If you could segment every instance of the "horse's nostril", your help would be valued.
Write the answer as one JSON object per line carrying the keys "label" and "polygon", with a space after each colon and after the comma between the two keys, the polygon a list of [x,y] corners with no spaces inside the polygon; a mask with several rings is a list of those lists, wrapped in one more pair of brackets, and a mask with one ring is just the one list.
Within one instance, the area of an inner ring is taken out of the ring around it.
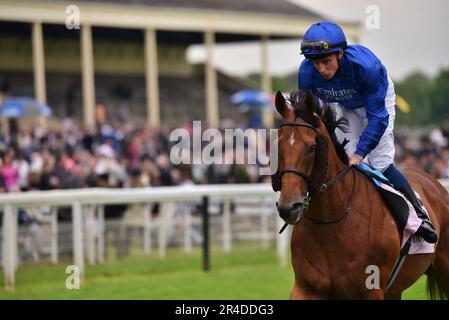
{"label": "horse's nostril", "polygon": [[290,213],[292,209],[292,207],[290,206],[284,206],[277,204],[277,209],[280,216],[280,217],[284,219],[284,220],[289,218]]}

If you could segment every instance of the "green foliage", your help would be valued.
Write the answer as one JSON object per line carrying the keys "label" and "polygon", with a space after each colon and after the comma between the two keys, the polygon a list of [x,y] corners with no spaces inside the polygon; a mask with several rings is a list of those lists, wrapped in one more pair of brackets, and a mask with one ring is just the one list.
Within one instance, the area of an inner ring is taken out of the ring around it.
{"label": "green foliage", "polygon": [[449,123],[449,68],[441,71],[434,81],[433,87],[431,92],[432,114],[434,120],[440,122],[445,123]]}
{"label": "green foliage", "polygon": [[423,125],[431,122],[432,113],[431,100],[431,96],[430,96],[432,87],[431,80],[421,73],[417,72],[412,74],[402,81],[395,84],[395,89],[396,93],[403,97],[410,105],[410,113],[402,113],[399,109],[397,112],[397,123],[404,125]]}
{"label": "green foliage", "polygon": [[430,79],[421,73],[417,72],[410,75],[402,81],[395,84],[396,93],[400,95],[410,104],[411,112],[407,114],[398,111],[397,115],[398,123],[411,126],[416,125],[420,125],[441,124],[449,122],[449,69],[443,69],[435,78]]}

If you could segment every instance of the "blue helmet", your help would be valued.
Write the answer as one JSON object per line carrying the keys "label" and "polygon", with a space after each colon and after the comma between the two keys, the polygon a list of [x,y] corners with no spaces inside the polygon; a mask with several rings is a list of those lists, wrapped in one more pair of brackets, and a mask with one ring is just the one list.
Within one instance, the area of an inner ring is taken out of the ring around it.
{"label": "blue helmet", "polygon": [[347,47],[347,43],[345,35],[341,27],[334,23],[326,21],[321,21],[311,26],[306,32],[303,40],[301,44],[301,54],[304,54],[308,59],[308,56],[317,56],[326,55],[337,52],[346,48]]}

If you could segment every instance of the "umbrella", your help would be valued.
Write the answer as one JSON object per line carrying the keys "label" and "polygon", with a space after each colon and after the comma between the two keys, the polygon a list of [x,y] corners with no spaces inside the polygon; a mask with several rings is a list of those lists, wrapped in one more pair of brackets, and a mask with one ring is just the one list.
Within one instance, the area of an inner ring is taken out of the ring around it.
{"label": "umbrella", "polygon": [[233,105],[247,106],[255,108],[262,108],[270,106],[272,103],[270,96],[264,92],[259,90],[241,90],[231,96],[230,101]]}
{"label": "umbrella", "polygon": [[52,110],[46,105],[34,99],[26,97],[15,98],[10,97],[5,100],[0,110],[0,117],[7,118],[13,118],[34,117],[39,116],[50,117],[52,114]]}

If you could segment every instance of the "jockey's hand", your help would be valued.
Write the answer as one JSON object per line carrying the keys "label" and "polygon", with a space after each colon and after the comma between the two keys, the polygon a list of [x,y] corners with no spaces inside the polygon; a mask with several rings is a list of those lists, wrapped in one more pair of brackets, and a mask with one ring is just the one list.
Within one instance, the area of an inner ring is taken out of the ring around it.
{"label": "jockey's hand", "polygon": [[360,156],[356,154],[354,154],[349,157],[349,163],[350,167],[352,165],[358,166],[363,160],[364,159]]}

